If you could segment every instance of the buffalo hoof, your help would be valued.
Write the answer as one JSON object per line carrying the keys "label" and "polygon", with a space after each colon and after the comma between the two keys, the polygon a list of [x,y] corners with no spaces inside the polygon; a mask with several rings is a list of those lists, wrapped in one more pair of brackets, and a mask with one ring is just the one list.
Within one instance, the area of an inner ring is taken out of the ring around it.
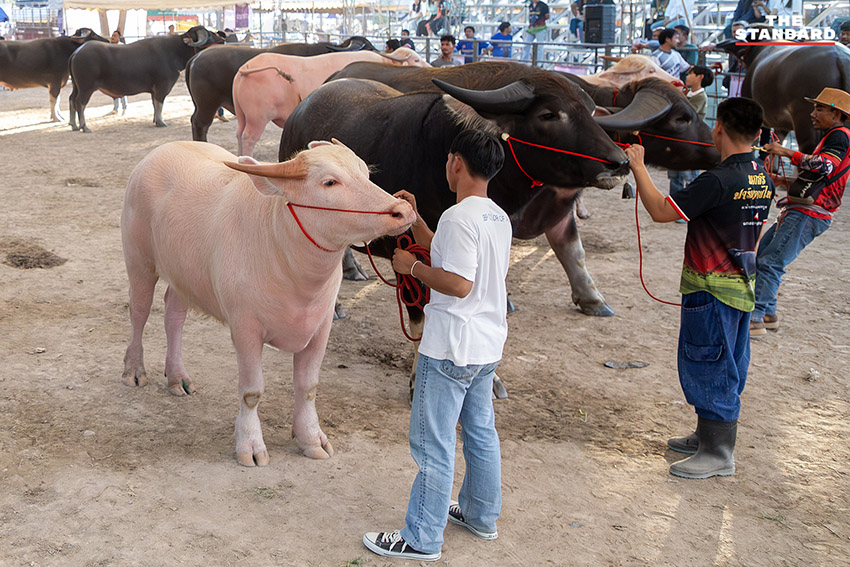
{"label": "buffalo hoof", "polygon": [[85,133],[91,133],[92,131],[91,129],[86,126],[83,126],[81,129],[82,132]]}
{"label": "buffalo hoof", "polygon": [[587,303],[586,304],[576,303],[582,313],[586,315],[598,317],[610,317],[614,315],[614,311],[605,303]]}
{"label": "buffalo hoof", "polygon": [[79,131],[80,129],[77,125],[73,124],[70,124],[72,131]]}
{"label": "buffalo hoof", "polygon": [[369,279],[368,275],[366,274],[349,249],[346,253],[343,260],[343,279],[351,281],[365,281]]}
{"label": "buffalo hoof", "polygon": [[171,394],[179,397],[189,395],[196,393],[196,389],[192,383],[188,378],[180,380],[177,384],[168,384],[168,390]]}
{"label": "buffalo hoof", "polygon": [[303,449],[304,455],[309,458],[321,460],[322,459],[328,459],[334,455],[334,451],[329,441],[320,447],[311,447]]}
{"label": "buffalo hoof", "polygon": [[155,122],[155,126],[158,127],[167,127],[167,125],[166,123],[162,121],[157,121],[159,122]]}
{"label": "buffalo hoof", "polygon": [[122,379],[123,383],[132,387],[143,387],[147,385],[147,378],[144,369],[128,369],[123,372]]}
{"label": "buffalo hoof", "polygon": [[494,375],[493,390],[493,394],[496,399],[508,399],[508,394],[506,388],[502,380],[497,376],[499,375]]}
{"label": "buffalo hoof", "polygon": [[334,309],[334,313],[333,320],[337,320],[346,318],[347,316],[345,312],[340,303],[336,303]]}
{"label": "buffalo hoof", "polygon": [[243,466],[250,467],[258,466],[263,467],[268,465],[270,460],[269,457],[268,452],[264,449],[255,454],[249,453],[237,453],[236,457],[239,464]]}

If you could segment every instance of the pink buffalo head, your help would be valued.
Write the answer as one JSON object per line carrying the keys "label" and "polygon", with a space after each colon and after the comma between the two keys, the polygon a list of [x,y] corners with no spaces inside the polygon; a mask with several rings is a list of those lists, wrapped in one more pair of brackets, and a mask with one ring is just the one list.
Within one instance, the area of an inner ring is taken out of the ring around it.
{"label": "pink buffalo head", "polygon": [[226,162],[228,167],[248,174],[254,186],[260,193],[269,197],[282,197],[297,208],[297,216],[302,224],[309,228],[311,237],[321,241],[327,246],[337,249],[376,238],[383,235],[397,235],[406,231],[417,217],[407,201],[393,197],[369,180],[369,170],[364,161],[337,139],[331,141],[315,141],[310,143],[307,150],[299,152],[290,160],[279,163],[260,163],[250,157],[241,156],[238,163]]}

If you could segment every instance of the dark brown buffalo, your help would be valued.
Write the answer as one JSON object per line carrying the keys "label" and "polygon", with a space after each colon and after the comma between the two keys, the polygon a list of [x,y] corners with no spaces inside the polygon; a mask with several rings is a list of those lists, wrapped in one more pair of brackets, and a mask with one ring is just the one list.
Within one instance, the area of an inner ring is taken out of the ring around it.
{"label": "dark brown buffalo", "polygon": [[[126,45],[118,44],[91,42],[74,52],[69,61],[73,90],[70,97],[71,109],[70,122],[73,130],[90,131],[85,122],[84,110],[93,93],[99,90],[114,98],[146,92],[151,93],[154,109],[154,123],[160,127],[167,126],[162,118],[162,106],[165,98],[170,92],[189,59],[202,49],[212,44],[222,42],[222,38],[201,26],[195,26],[183,34],[149,38]],[[75,121],[79,114],[79,128]]]}
{"label": "dark brown buffalo", "polygon": [[223,45],[201,52],[190,60],[186,67],[186,83],[195,107],[191,120],[193,141],[207,141],[207,132],[219,107],[223,107],[233,112],[232,87],[234,78],[239,68],[253,57],[262,53],[275,53],[300,56],[309,56],[342,51],[376,50],[366,38],[355,36],[338,45],[326,42],[313,44],[289,43],[263,49],[259,49],[246,46]]}
{"label": "dark brown buffalo", "polygon": [[809,154],[813,151],[821,136],[813,127],[810,116],[812,104],[803,97],[816,98],[823,88],[830,87],[850,92],[850,49],[839,43],[832,46],[763,46],[756,42],[743,44],[735,40],[729,40],[718,44],[718,48],[733,54],[746,65],[746,73],[742,87],[741,95],[755,99],[764,109],[765,125],[774,129],[781,139],[794,130],[800,150]]}
{"label": "dark brown buffalo", "polygon": [[67,83],[69,75],[68,61],[73,52],[83,44],[92,40],[108,43],[107,39],[100,36],[88,28],[81,28],[72,36],[39,39],[26,41],[0,41],[0,84],[12,89],[39,87],[49,88],[50,104],[50,117],[52,121],[63,121],[64,119],[59,112],[59,95],[62,87]]}

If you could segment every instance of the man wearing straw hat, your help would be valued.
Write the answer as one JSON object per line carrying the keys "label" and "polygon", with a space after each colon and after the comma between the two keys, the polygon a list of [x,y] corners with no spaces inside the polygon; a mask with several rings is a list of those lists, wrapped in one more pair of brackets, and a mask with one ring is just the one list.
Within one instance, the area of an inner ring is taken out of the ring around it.
{"label": "man wearing straw hat", "polygon": [[[786,268],[813,239],[829,228],[833,214],[839,208],[850,172],[850,130],[843,125],[850,115],[850,93],[834,88],[826,88],[815,98],[804,98],[815,105],[811,115],[814,128],[827,132],[811,155],[795,152],[777,143],[766,144],[764,148],[769,154],[788,158],[803,172],[822,175],[820,192],[809,199],[795,198],[793,189],[790,197],[785,197],[777,203],[781,210],[777,222],[766,232],[760,243],[757,258],[757,274],[755,286],[755,306],[751,320],[751,337],[764,336],[768,330],[776,331],[779,327],[777,308],[777,293]],[[776,184],[792,188],[792,180],[773,175]]]}

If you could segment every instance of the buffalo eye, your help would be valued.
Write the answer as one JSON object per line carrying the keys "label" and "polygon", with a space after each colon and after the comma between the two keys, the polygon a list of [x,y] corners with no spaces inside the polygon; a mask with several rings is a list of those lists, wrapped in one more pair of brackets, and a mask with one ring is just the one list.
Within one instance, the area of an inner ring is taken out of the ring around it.
{"label": "buffalo eye", "polygon": [[556,113],[550,112],[546,112],[541,114],[537,117],[541,120],[546,121],[556,120],[558,119],[558,115]]}
{"label": "buffalo eye", "polygon": [[323,184],[326,187],[331,187],[338,183],[337,182],[337,181],[333,179],[331,179],[324,181]]}

